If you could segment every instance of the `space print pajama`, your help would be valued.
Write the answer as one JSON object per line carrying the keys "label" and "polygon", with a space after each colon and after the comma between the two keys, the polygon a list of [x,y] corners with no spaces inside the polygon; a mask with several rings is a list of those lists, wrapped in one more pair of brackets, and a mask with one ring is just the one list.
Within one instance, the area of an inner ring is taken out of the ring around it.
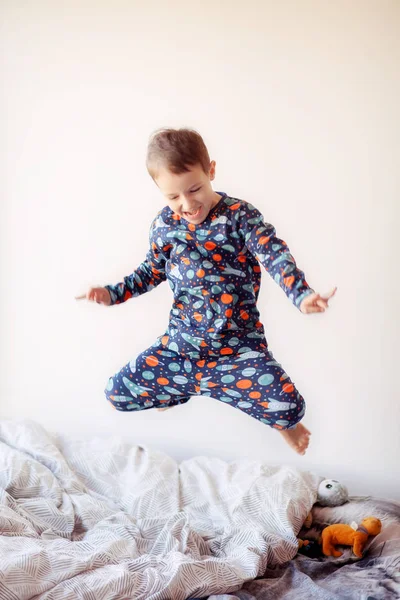
{"label": "space print pajama", "polygon": [[220,193],[221,198],[200,225],[191,224],[165,206],[152,222],[150,233],[150,247],[144,262],[119,284],[107,287],[114,305],[149,291],[167,279],[173,292],[174,298],[167,329],[150,348],[141,353],[110,379],[105,391],[107,399],[119,411],[132,411],[155,407],[171,407],[188,401],[192,395],[210,396],[231,405],[277,429],[293,428],[305,413],[305,403],[293,383],[269,350],[257,306],[261,277],[261,263],[298,308],[305,297],[312,292],[285,243],[277,237],[273,226],[265,222],[262,214],[250,203]]}

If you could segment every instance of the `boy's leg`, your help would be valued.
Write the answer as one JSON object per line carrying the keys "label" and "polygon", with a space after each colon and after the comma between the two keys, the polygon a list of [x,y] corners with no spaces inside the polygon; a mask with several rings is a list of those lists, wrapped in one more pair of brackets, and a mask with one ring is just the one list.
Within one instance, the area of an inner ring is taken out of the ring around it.
{"label": "boy's leg", "polygon": [[151,408],[170,407],[187,402],[195,392],[195,384],[184,369],[184,360],[179,354],[170,352],[168,357],[162,355],[159,348],[152,346],[122,368],[119,372],[109,379],[105,392],[106,398],[117,410],[124,411],[142,410]]}
{"label": "boy's leg", "polygon": [[[281,366],[274,358],[272,354],[266,351],[260,352],[245,352],[241,354],[237,354],[231,359],[220,359],[216,362],[204,366],[202,382],[204,389],[205,378],[209,377],[210,390],[205,393],[237,408],[266,424],[280,431],[287,442],[300,454],[304,454],[308,445],[310,432],[299,422],[305,414],[305,401]],[[224,370],[218,370],[216,366],[225,365]]]}

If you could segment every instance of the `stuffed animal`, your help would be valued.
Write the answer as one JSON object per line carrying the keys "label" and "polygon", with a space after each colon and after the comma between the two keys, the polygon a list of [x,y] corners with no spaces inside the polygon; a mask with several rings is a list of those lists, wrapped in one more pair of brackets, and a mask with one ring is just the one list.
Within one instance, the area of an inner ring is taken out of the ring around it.
{"label": "stuffed animal", "polygon": [[348,501],[348,492],[346,487],[337,481],[332,479],[324,479],[320,484],[318,488],[317,501],[320,505],[325,506],[338,506],[343,504]]}
{"label": "stuffed animal", "polygon": [[373,536],[378,535],[381,531],[382,525],[380,520],[374,517],[368,517],[362,521],[360,526],[355,530],[352,526],[344,524],[336,524],[326,527],[322,532],[322,551],[325,556],[333,556],[338,557],[342,556],[342,552],[336,549],[335,545],[341,545],[352,546],[354,554],[358,557],[362,558],[364,549],[369,536]]}

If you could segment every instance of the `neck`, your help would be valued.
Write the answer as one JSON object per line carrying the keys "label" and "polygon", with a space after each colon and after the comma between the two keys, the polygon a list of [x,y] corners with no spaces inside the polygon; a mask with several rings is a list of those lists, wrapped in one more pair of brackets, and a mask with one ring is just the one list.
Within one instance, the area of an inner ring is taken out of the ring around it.
{"label": "neck", "polygon": [[367,535],[369,535],[369,532],[368,531],[364,526],[360,525],[358,527],[358,531],[363,533]]}

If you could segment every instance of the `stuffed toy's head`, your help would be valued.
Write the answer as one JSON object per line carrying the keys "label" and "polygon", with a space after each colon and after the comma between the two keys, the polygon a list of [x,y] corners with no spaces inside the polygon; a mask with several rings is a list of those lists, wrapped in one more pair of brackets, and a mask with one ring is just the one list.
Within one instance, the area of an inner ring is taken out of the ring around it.
{"label": "stuffed toy's head", "polygon": [[346,487],[337,481],[330,479],[326,479],[321,482],[318,488],[318,492],[317,501],[320,505],[325,506],[338,506],[343,504],[348,501],[348,492]]}
{"label": "stuffed toy's head", "polygon": [[382,523],[381,522],[378,518],[372,517],[366,517],[361,523],[361,527],[365,529],[368,533],[368,534],[373,536],[378,535],[381,531],[382,527]]}

